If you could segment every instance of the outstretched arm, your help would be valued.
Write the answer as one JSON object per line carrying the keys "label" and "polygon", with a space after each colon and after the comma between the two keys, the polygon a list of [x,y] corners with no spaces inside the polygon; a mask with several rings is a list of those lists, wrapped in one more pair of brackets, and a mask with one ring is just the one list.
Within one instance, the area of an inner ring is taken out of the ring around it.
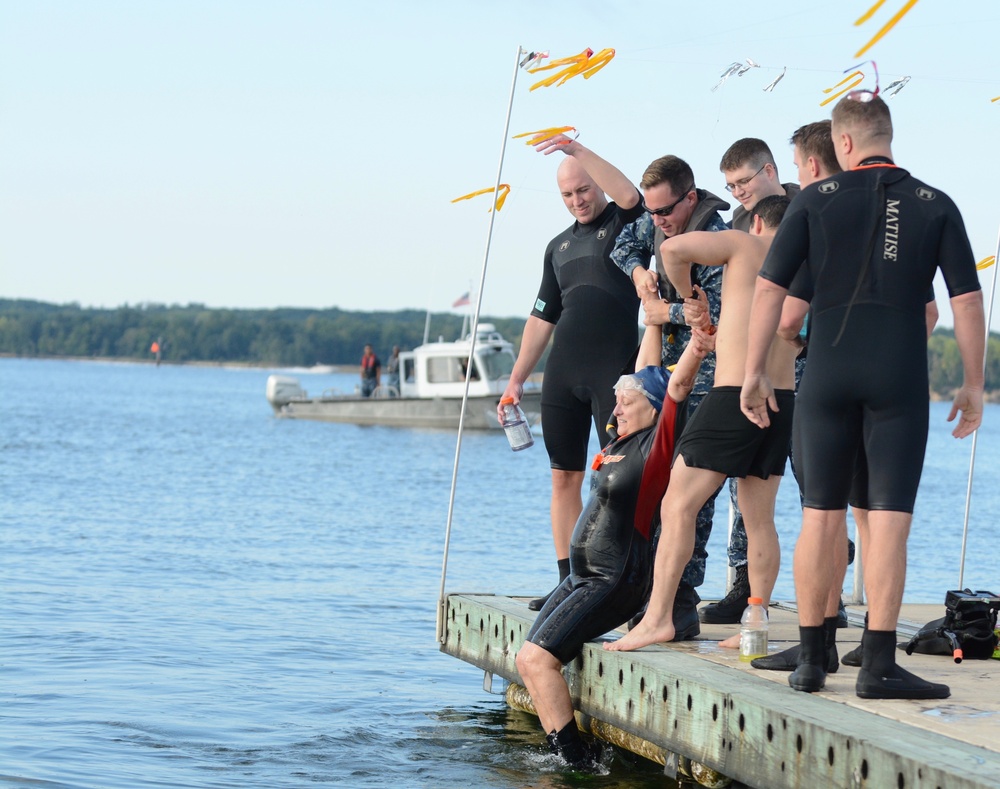
{"label": "outstretched arm", "polygon": [[693,329],[691,338],[689,342],[673,370],[668,385],[668,396],[676,402],[680,403],[689,395],[694,386],[702,360],[715,349],[715,334],[698,329]]}
{"label": "outstretched arm", "polygon": [[[519,403],[523,392],[523,385],[528,376],[532,373],[547,346],[555,328],[555,324],[550,323],[535,316],[529,316],[525,324],[518,356],[511,373],[510,379],[501,398],[512,397],[515,404]],[[503,424],[503,414],[502,407],[498,404],[497,409],[498,421]]]}
{"label": "outstretched arm", "polygon": [[639,203],[640,195],[635,185],[617,168],[578,142],[563,134],[559,134],[536,145],[535,150],[547,155],[559,150],[576,159],[600,188],[622,209],[631,209]]}
{"label": "outstretched arm", "polygon": [[641,342],[636,361],[636,371],[640,370],[647,366],[660,366],[662,362],[662,327],[658,324],[647,324]]}
{"label": "outstretched arm", "polygon": [[739,244],[750,237],[740,231],[700,231],[685,233],[666,239],[660,246],[661,256],[666,274],[680,295],[685,298],[692,297],[691,263],[695,262],[705,266],[720,266],[726,264],[739,248]]}

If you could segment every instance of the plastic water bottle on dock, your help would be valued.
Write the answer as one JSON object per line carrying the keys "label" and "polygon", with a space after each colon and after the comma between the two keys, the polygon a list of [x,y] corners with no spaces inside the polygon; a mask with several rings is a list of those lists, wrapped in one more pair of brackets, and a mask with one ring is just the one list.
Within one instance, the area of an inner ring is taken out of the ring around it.
{"label": "plastic water bottle on dock", "polygon": [[740,643],[740,660],[748,662],[759,657],[765,657],[768,653],[768,616],[761,597],[749,597],[748,604],[741,618]]}
{"label": "plastic water bottle on dock", "polygon": [[503,407],[503,427],[512,450],[519,451],[533,446],[534,440],[526,418],[519,406],[514,404],[513,398],[507,397],[500,400]]}

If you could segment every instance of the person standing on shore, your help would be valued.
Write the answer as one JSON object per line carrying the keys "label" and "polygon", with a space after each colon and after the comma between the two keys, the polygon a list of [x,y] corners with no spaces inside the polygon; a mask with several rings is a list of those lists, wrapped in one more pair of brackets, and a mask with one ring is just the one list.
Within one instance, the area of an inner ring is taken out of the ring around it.
{"label": "person standing on shore", "polygon": [[[548,244],[544,258],[541,284],[531,313],[526,322],[517,359],[502,397],[520,401],[524,385],[553,336],[553,345],[546,366],[541,395],[543,434],[552,472],[551,524],[560,582],[568,576],[570,538],[583,506],[581,491],[588,462],[589,427],[593,422],[602,447],[608,442],[606,427],[615,406],[614,384],[636,347],[639,299],[631,282],[608,258],[622,227],[643,213],[639,190],[615,167],[579,143],[561,134],[536,146],[544,155],[559,151],[567,155],[557,170],[557,182],[564,204],[576,221]],[[530,601],[529,609],[540,610],[548,596]],[[498,404],[498,422],[503,422],[502,406]]]}
{"label": "person standing on shore", "polygon": [[866,492],[869,515],[864,572],[869,599],[869,619],[862,638],[862,663],[855,689],[862,698],[895,699],[947,698],[949,686],[926,681],[895,664],[896,628],[906,576],[906,545],[925,452],[929,406],[925,308],[935,272],[940,267],[948,288],[965,376],[948,419],[962,416],[952,435],[961,438],[973,433],[982,420],[985,317],[975,261],[960,213],[950,198],[893,164],[891,149],[893,130],[888,105],[871,91],[851,91],[832,111],[832,136],[838,161],[846,172],[807,188],[793,201],[756,282],[741,407],[746,417],[762,428],[771,423],[767,407],[775,405],[773,389],[764,366],[791,281],[804,265],[812,285],[809,358],[795,408],[794,443],[804,502],[802,529],[795,552],[794,572],[799,613],[801,655],[788,683],[796,690],[814,692],[824,688],[828,661],[822,620],[836,567],[828,558],[842,528],[858,456],[864,457],[869,473]]}

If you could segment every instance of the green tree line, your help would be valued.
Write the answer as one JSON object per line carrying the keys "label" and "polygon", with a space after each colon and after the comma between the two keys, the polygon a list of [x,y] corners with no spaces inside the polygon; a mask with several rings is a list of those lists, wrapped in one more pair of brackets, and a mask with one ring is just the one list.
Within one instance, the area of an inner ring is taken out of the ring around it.
{"label": "green tree line", "polygon": [[[150,304],[103,309],[20,300],[0,300],[0,354],[21,357],[63,357],[149,359],[151,343],[160,341],[165,361],[233,362],[273,366],[309,366],[315,364],[358,364],[363,346],[370,342],[378,354],[386,356],[394,344],[409,350],[422,342],[427,314],[421,311],[364,312],[330,309],[213,309],[196,304],[170,306]],[[947,397],[961,384],[962,364],[952,329],[936,329],[928,344],[931,391]],[[462,316],[439,312],[430,317],[430,338],[457,339],[462,329]],[[991,335],[987,357],[987,391],[1000,390],[1000,337]],[[519,346],[524,318],[483,317],[481,321],[493,323],[508,340]]]}
{"label": "green tree line", "polygon": [[[423,341],[427,313],[416,310],[392,312],[352,312],[339,309],[212,309],[198,304],[168,306],[148,304],[110,309],[82,308],[77,304],[57,305],[34,301],[0,299],[0,354],[21,357],[64,357],[150,359],[152,342],[159,341],[165,362],[233,362],[272,366],[310,366],[316,364],[358,364],[365,344],[371,344],[383,359],[395,344],[409,350]],[[431,316],[429,338],[457,339],[462,331],[462,316],[440,312]],[[519,345],[525,319],[481,317],[481,322],[493,323],[508,340]]]}

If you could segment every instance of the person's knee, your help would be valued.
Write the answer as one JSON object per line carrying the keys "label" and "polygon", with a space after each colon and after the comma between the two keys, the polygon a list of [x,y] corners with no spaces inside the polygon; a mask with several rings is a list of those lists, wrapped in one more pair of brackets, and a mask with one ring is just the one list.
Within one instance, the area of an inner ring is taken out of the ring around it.
{"label": "person's knee", "polygon": [[552,469],[552,483],[553,495],[559,497],[564,497],[571,496],[580,497],[584,474],[582,471],[567,471],[559,469]]}
{"label": "person's knee", "polygon": [[560,665],[557,659],[546,650],[530,642],[525,642],[515,659],[515,663],[522,677],[537,677],[540,673],[554,669],[559,671]]}

